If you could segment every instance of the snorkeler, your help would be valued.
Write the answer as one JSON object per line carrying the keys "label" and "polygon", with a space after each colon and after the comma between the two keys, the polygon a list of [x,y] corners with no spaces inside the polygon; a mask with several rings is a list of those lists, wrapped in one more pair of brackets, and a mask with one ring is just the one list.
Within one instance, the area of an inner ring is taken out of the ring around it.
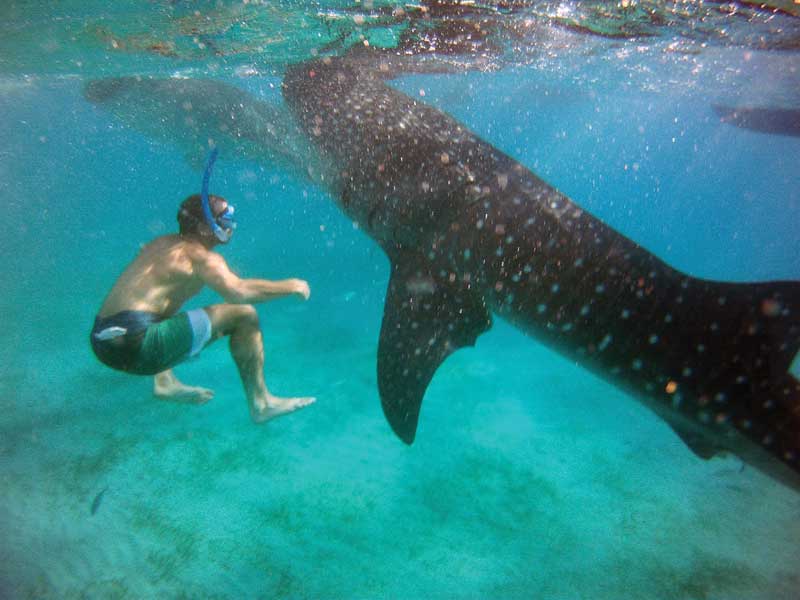
{"label": "snorkeler", "polygon": [[[172,367],[197,354],[207,345],[223,336],[230,336],[230,352],[238,368],[253,421],[262,422],[311,404],[316,400],[310,397],[282,398],[271,395],[266,386],[263,373],[264,359],[263,339],[256,310],[250,303],[263,302],[289,295],[297,295],[307,300],[311,294],[307,282],[299,279],[272,281],[261,279],[241,279],[232,272],[221,255],[211,250],[215,245],[228,243],[236,225],[233,217],[234,209],[224,198],[208,194],[208,183],[217,153],[213,148],[204,174],[201,194],[194,194],[183,201],[178,212],[179,233],[161,236],[147,244],[117,280],[100,308],[91,335],[91,346],[100,361],[117,370],[140,375],[154,375],[154,393],[157,398],[200,404],[211,399],[214,391],[182,384],[172,372]],[[199,293],[205,284],[218,292],[227,302],[187,311],[178,312],[185,301]]]}

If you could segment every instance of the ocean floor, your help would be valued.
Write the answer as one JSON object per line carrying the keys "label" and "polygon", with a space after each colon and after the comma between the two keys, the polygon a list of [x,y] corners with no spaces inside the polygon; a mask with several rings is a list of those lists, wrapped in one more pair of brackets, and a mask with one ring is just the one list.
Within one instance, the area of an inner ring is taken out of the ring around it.
{"label": "ocean floor", "polygon": [[[3,376],[2,469],[0,588],[8,598],[276,597],[299,598],[535,598],[794,599],[800,586],[798,565],[800,497],[731,458],[703,462],[693,457],[670,430],[635,401],[500,324],[473,349],[455,354],[440,370],[426,397],[418,439],[410,449],[393,437],[380,412],[374,369],[376,323],[366,324],[361,333],[342,329],[336,318],[313,318],[313,307],[285,300],[261,310],[267,335],[269,383],[277,393],[316,393],[318,403],[301,412],[261,426],[251,424],[228,350],[221,342],[177,371],[184,380],[216,389],[216,398],[197,408],[153,400],[147,379],[119,375],[96,364],[85,347],[38,353],[36,362]],[[357,299],[340,305],[339,319],[359,310]]]}

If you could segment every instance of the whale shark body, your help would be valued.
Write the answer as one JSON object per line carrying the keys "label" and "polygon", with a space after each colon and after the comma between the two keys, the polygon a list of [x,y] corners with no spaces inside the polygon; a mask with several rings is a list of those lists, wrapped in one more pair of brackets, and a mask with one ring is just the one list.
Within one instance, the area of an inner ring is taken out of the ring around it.
{"label": "whale shark body", "polygon": [[[314,152],[297,158],[317,164],[315,181],[324,185],[342,210],[382,247],[392,264],[376,360],[383,412],[394,432],[409,445],[415,440],[423,396],[438,367],[453,351],[473,344],[497,316],[633,394],[665,420],[698,456],[706,458],[726,449],[787,484],[796,486],[800,469],[800,384],[788,371],[800,344],[800,283],[792,281],[737,284],[698,279],[678,271],[593,216],[509,156],[484,141],[453,118],[394,89],[385,83],[394,71],[380,63],[368,70],[345,59],[326,59],[288,67],[283,83],[283,98]],[[152,93],[153,86],[140,79],[94,81],[87,86],[87,97],[121,115],[139,93]],[[178,144],[190,137],[179,122],[169,129]],[[216,104],[214,90],[205,90],[196,101]],[[225,84],[205,82],[214,89]]]}

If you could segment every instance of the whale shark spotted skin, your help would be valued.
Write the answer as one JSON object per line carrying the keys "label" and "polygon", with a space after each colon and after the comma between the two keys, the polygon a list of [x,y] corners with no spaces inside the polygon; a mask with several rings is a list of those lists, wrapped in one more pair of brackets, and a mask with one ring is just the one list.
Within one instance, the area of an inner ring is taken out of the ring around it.
{"label": "whale shark spotted skin", "polygon": [[386,85],[389,69],[352,68],[347,61],[327,59],[289,68],[282,91],[292,112],[324,157],[338,168],[330,184],[343,210],[380,244],[392,263],[378,350],[378,380],[383,410],[394,432],[409,445],[415,438],[423,394],[440,363],[457,348],[472,345],[496,315],[615,383],[630,390],[667,421],[697,454],[707,457],[727,448],[760,465],[760,453],[740,438],[744,437],[767,450],[797,472],[800,466],[800,383],[787,372],[800,344],[800,282],[734,284],[697,279],[676,270],[592,216],[519,163],[487,143],[451,117]]}
{"label": "whale shark spotted skin", "polygon": [[451,117],[386,85],[394,68],[375,61],[329,59],[288,67],[282,87],[287,107],[271,105],[220,81],[123,78],[88,82],[85,97],[135,127],[170,140],[191,157],[211,137],[225,152],[244,153],[253,160],[288,160],[290,168],[325,186],[342,210],[382,247],[392,263],[378,348],[378,386],[383,410],[392,429],[409,445],[415,439],[423,396],[438,366],[456,349],[474,344],[479,335],[490,328],[495,315],[630,392],[664,419],[698,456],[707,457],[726,449],[786,484],[798,487],[800,465],[800,383],[787,372],[800,346],[800,283],[788,281],[736,284],[697,279],[676,270],[597,219],[507,155],[487,143]]}

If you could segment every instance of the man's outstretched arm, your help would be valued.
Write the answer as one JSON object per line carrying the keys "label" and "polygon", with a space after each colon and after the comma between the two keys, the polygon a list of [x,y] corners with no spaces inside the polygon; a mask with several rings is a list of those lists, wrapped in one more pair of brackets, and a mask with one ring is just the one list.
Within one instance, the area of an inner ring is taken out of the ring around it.
{"label": "man's outstretched arm", "polygon": [[310,295],[310,290],[306,281],[296,278],[274,281],[263,279],[242,279],[232,272],[222,256],[213,252],[207,252],[195,262],[196,267],[203,282],[222,296],[226,302],[237,304],[259,303],[290,295],[298,295],[307,300]]}

